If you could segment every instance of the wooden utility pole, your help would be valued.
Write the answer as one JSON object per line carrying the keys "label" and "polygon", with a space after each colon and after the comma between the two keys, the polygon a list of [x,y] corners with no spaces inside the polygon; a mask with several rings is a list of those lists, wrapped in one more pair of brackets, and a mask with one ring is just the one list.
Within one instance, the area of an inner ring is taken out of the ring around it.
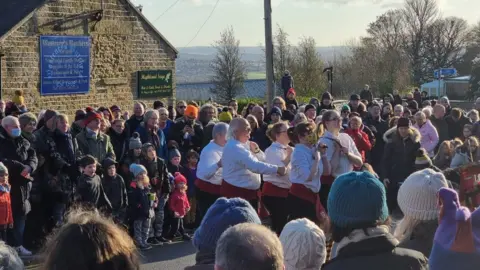
{"label": "wooden utility pole", "polygon": [[271,0],[264,0],[265,32],[265,42],[266,64],[266,84],[267,88],[266,95],[268,109],[272,108],[272,100],[274,96],[274,80],[273,57],[273,51],[272,28],[272,17]]}

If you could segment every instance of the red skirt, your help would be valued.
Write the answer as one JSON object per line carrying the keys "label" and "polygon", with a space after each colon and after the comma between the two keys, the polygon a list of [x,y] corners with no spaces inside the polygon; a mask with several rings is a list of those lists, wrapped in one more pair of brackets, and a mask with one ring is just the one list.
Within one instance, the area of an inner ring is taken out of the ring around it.
{"label": "red skirt", "polygon": [[206,181],[204,181],[200,179],[196,179],[194,185],[199,189],[205,192],[216,195],[220,195],[221,193],[221,185],[216,185]]}
{"label": "red skirt", "polygon": [[270,182],[264,182],[262,189],[262,196],[266,196],[279,197],[285,198],[288,197],[289,189],[282,188],[275,185]]}
{"label": "red skirt", "polygon": [[293,183],[290,189],[290,193],[294,196],[309,202],[313,204],[315,207],[317,219],[322,222],[327,218],[327,215],[325,209],[322,204],[321,205],[320,199],[317,193],[315,193],[304,185],[303,184]]}
{"label": "red skirt", "polygon": [[230,184],[224,180],[223,179],[221,186],[220,192],[221,196],[228,198],[232,198],[239,197],[244,199],[248,201],[255,200],[259,199],[258,198],[257,194],[257,190],[252,190],[235,186]]}

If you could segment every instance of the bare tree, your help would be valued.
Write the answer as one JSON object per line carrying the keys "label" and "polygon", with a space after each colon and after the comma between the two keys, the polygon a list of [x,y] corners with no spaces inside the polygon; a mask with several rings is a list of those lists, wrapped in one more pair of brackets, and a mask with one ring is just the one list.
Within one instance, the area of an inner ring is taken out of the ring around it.
{"label": "bare tree", "polygon": [[240,41],[236,39],[233,28],[229,27],[222,32],[219,40],[216,41],[213,46],[217,49],[217,53],[214,59],[211,63],[211,68],[214,74],[211,79],[214,87],[210,89],[210,92],[221,100],[226,102],[244,92],[243,84],[246,77],[246,70],[245,63],[241,60],[240,47]]}
{"label": "bare tree", "polygon": [[274,36],[274,56],[273,56],[275,76],[276,81],[279,82],[285,70],[288,70],[291,65],[293,60],[292,53],[292,47],[288,39],[288,33],[279,25],[277,25],[278,29]]}
{"label": "bare tree", "polygon": [[295,76],[295,84],[297,92],[304,96],[316,96],[326,90],[326,80],[323,74],[323,63],[320,56],[317,51],[315,40],[311,37],[303,37],[295,49],[294,62],[292,72]]}
{"label": "bare tree", "polygon": [[401,46],[403,42],[404,38],[404,23],[403,14],[401,10],[391,10],[377,17],[376,21],[371,23],[370,24],[367,30],[367,32],[372,40],[377,46],[386,50],[398,50]]}

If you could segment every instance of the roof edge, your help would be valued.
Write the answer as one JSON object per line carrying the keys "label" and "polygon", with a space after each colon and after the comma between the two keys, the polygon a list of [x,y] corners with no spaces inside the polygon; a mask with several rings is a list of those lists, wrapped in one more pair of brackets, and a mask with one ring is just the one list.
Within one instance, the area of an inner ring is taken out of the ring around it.
{"label": "roof edge", "polygon": [[148,26],[151,27],[158,36],[175,52],[175,57],[177,57],[179,53],[179,51],[167,40],[165,36],[162,35],[159,31],[146,17],[142,12],[138,10],[134,4],[129,0],[125,0],[130,7],[135,11],[137,15],[139,15]]}
{"label": "roof edge", "polygon": [[31,12],[22,19],[14,26],[11,29],[4,33],[4,35],[0,36],[0,42],[4,41],[9,35],[20,27],[28,21],[38,9],[44,6],[48,1],[49,0],[45,0],[40,4]]}

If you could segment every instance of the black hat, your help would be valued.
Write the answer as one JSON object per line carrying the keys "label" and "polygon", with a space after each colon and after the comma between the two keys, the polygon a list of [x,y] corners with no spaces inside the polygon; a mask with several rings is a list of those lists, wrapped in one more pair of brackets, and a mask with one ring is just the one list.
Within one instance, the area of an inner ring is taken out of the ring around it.
{"label": "black hat", "polygon": [[358,100],[359,101],[360,100],[360,96],[357,94],[353,94],[350,96],[350,100],[354,101],[352,100]]}
{"label": "black hat", "polygon": [[103,169],[106,169],[104,170],[109,169],[107,168],[113,165],[117,165],[118,164],[114,159],[110,158],[106,158],[103,162]]}
{"label": "black hat", "polygon": [[306,112],[311,109],[317,110],[316,109],[316,107],[314,105],[310,104],[309,104],[305,106],[305,112]]}
{"label": "black hat", "polygon": [[401,117],[400,119],[399,117],[397,124],[397,128],[404,127],[409,127],[410,125],[410,121],[409,119],[405,117]]}

